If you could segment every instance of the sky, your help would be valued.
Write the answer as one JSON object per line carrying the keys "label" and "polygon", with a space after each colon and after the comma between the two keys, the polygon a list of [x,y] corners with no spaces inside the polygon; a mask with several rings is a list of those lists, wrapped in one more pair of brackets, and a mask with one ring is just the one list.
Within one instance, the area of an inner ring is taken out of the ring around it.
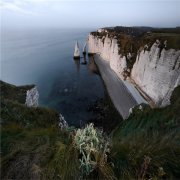
{"label": "sky", "polygon": [[0,0],[1,22],[1,27],[15,27],[19,28],[26,27],[39,27],[72,28],[94,28],[116,26],[142,26],[165,27],[171,27],[180,26],[180,0]]}

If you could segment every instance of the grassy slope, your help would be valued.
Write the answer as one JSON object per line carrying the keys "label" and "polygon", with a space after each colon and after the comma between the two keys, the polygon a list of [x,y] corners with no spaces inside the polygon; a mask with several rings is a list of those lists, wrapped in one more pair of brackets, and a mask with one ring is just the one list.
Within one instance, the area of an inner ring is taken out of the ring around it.
{"label": "grassy slope", "polygon": [[[80,177],[84,179],[114,179],[113,171],[117,179],[146,179],[150,177],[157,178],[178,178],[180,175],[180,153],[179,142],[180,136],[179,132],[180,102],[180,87],[175,90],[171,99],[173,105],[160,109],[151,109],[147,106],[142,113],[137,108],[128,120],[119,125],[112,134],[112,147],[111,152],[108,157],[108,164],[103,165],[99,162],[97,167],[88,177],[82,176],[79,166],[79,154],[73,143],[74,131],[61,131],[58,127],[59,116],[57,112],[46,108],[29,108],[17,101],[17,97],[9,96],[6,94],[11,86],[4,84],[6,91],[2,91],[1,102],[2,106],[1,111],[1,168],[2,170],[1,177],[5,179],[79,179]],[[24,90],[21,94],[18,90],[20,96],[24,94]],[[15,91],[17,87],[13,86]],[[109,164],[113,165],[110,168]]]}
{"label": "grassy slope", "polygon": [[[107,164],[102,165],[98,163],[97,167],[93,173],[91,173],[87,176],[82,174],[79,161],[80,156],[79,151],[75,148],[73,139],[74,137],[74,129],[62,130],[58,127],[59,115],[56,111],[46,108],[40,108],[42,107],[34,108],[26,107],[24,104],[25,93],[27,89],[32,86],[19,87],[13,86],[3,82],[1,82],[1,90],[2,94],[1,99],[1,178],[4,179],[65,179],[69,180],[72,179],[94,179],[97,177],[101,179],[111,179],[113,173],[111,167]],[[96,157],[101,160],[101,154],[97,153]],[[18,96],[15,96],[17,92]]]}
{"label": "grassy slope", "polygon": [[[147,178],[165,178],[169,179],[171,178],[175,179],[180,177],[180,146],[179,142],[180,136],[180,111],[179,113],[180,105],[180,87],[175,89],[175,90],[171,99],[172,104],[167,107],[159,109],[150,109],[149,107],[145,107],[143,111],[136,108],[133,113],[126,122],[124,122],[114,131],[113,136],[113,141],[112,158],[114,162],[114,169],[117,177],[124,179],[139,178],[149,179]],[[151,159],[149,164],[145,161],[149,158]],[[147,165],[147,169],[144,168],[145,164]]]}
{"label": "grassy slope", "polygon": [[[18,87],[1,82],[1,171],[1,178],[6,179],[36,179],[40,178],[45,179],[59,179],[58,176],[71,178],[78,174],[79,168],[77,154],[74,149],[71,145],[71,138],[69,138],[69,133],[66,131],[61,131],[58,127],[59,115],[56,111],[46,108],[29,108],[24,105],[25,97],[25,91],[33,87],[29,86]],[[68,158],[71,158],[72,167],[71,169],[71,164],[67,163]],[[62,170],[68,166],[71,172]]]}
{"label": "grassy slope", "polygon": [[26,91],[34,87],[34,85],[30,85],[15,87],[17,86],[12,85],[2,81],[0,81],[1,98],[2,99],[6,99],[11,100],[15,102],[23,103],[23,104],[25,103],[26,95]]}

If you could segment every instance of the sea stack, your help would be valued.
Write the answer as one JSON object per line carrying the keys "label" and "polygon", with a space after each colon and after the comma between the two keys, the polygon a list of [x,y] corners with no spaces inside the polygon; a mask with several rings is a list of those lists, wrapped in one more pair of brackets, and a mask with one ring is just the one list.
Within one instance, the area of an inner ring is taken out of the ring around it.
{"label": "sea stack", "polygon": [[86,47],[87,43],[85,43],[83,49],[83,53],[85,56],[86,52]]}
{"label": "sea stack", "polygon": [[78,41],[76,41],[74,53],[74,59],[80,59],[80,53]]}

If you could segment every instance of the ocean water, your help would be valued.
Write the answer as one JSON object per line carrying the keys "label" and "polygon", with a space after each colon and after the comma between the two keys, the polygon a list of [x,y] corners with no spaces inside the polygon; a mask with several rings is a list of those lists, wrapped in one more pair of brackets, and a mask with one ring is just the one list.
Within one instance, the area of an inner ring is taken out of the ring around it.
{"label": "ocean water", "polygon": [[79,62],[73,59],[74,46],[77,39],[82,49],[87,36],[91,29],[33,29],[19,30],[9,29],[7,30],[3,30],[1,34],[1,80],[17,85],[36,84],[40,95],[39,102],[41,106],[47,106],[55,109],[62,114],[70,125],[78,126],[82,122],[86,122],[96,115],[88,111],[89,105],[99,99],[103,99],[105,95],[105,88],[101,79],[97,72],[97,68],[92,59],[86,58],[87,64],[85,65],[81,63],[85,60],[83,55]]}

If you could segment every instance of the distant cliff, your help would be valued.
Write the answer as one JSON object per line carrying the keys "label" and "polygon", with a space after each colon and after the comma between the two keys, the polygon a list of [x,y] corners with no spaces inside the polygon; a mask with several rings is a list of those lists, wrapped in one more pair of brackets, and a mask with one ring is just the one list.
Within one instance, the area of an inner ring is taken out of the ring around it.
{"label": "distant cliff", "polygon": [[170,29],[136,28],[117,27],[113,28],[108,28],[100,29],[96,32],[90,33],[88,39],[89,54],[98,53],[104,60],[109,61],[111,67],[116,73],[119,78],[124,78],[130,77],[143,92],[158,106],[167,106],[170,102],[170,97],[174,88],[180,84],[180,32],[178,28]]}

